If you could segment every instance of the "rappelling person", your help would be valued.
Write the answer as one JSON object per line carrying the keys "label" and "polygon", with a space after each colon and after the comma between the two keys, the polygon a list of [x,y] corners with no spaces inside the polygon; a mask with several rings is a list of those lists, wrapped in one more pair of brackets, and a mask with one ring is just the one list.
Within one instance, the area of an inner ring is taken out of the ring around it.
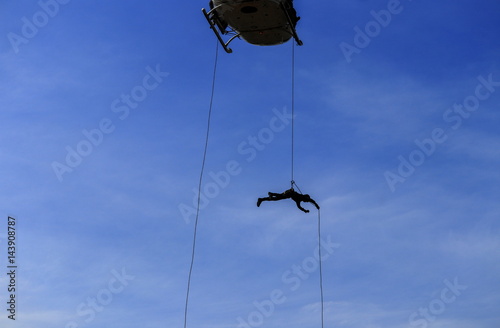
{"label": "rappelling person", "polygon": [[258,198],[257,205],[259,208],[262,201],[276,201],[290,198],[295,201],[298,208],[304,212],[309,214],[309,210],[303,208],[300,204],[302,202],[307,202],[312,203],[319,211],[320,207],[308,194],[302,194],[297,192],[292,188],[282,193],[274,193],[270,192],[268,193],[269,197],[262,198]]}

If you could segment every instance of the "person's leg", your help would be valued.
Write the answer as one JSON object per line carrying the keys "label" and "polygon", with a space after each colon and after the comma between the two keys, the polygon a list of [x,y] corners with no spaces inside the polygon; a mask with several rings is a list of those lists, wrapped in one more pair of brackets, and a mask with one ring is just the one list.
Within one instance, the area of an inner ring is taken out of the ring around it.
{"label": "person's leg", "polygon": [[279,194],[269,193],[273,195],[272,196],[263,198],[258,198],[257,204],[258,208],[262,202],[263,201],[276,201],[288,198],[289,197],[285,197],[281,194]]}
{"label": "person's leg", "polygon": [[266,197],[264,198],[258,198],[257,205],[259,208],[260,206],[260,204],[264,201],[272,201],[279,200],[273,197]]}
{"label": "person's leg", "polygon": [[258,198],[261,199],[263,201],[277,201],[285,198],[279,197],[280,195],[279,193],[278,196],[273,196],[262,198]]}

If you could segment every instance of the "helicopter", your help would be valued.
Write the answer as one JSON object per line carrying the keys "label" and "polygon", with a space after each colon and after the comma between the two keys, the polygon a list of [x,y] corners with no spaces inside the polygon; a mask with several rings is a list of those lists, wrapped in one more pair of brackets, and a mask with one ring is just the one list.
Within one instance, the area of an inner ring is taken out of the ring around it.
{"label": "helicopter", "polygon": [[[296,31],[296,25],[299,18],[293,6],[293,0],[210,0],[209,4],[210,10],[207,12],[203,7],[202,11],[211,28],[224,49],[228,53],[233,52],[228,46],[236,37],[240,38],[251,44],[263,46],[278,45],[286,42],[293,37],[298,45],[304,44],[299,38]],[[228,41],[224,41],[221,35],[232,35]]]}

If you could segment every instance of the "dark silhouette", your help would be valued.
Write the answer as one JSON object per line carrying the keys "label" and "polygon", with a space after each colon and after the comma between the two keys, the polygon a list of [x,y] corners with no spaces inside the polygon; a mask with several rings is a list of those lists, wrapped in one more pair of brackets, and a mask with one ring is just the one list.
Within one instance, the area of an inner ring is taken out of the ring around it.
{"label": "dark silhouette", "polygon": [[284,8],[288,11],[288,15],[289,15],[293,23],[294,28],[296,27],[297,23],[300,19],[299,15],[298,17],[297,14],[297,13],[293,6],[293,0],[288,0],[284,2]]}
{"label": "dark silhouette", "polygon": [[258,198],[257,205],[259,208],[262,201],[276,201],[290,198],[295,201],[298,208],[307,214],[309,211],[301,207],[300,202],[307,202],[312,203],[319,211],[320,207],[308,194],[302,194],[298,193],[292,188],[282,193],[274,193],[270,192],[268,193],[269,197],[262,198]]}
{"label": "dark silhouette", "polygon": [[[301,19],[299,18],[301,17],[297,16],[297,13],[293,6],[293,0],[285,0],[283,3],[283,7],[287,12],[291,19],[294,27],[298,24],[296,23]],[[220,20],[222,24],[221,25],[223,31],[227,28],[227,23]],[[213,0],[210,0],[209,3],[210,10],[214,9],[214,7]]]}

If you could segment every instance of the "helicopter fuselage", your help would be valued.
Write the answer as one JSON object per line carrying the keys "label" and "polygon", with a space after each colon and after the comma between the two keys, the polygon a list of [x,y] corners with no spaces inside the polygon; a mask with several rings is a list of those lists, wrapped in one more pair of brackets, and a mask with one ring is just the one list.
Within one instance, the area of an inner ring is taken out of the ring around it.
{"label": "helicopter fuselage", "polygon": [[[295,26],[298,19],[291,0],[211,0],[210,5],[211,9],[215,12],[218,17],[220,22],[219,27],[227,25],[243,39],[249,43],[262,46],[283,44],[295,35]],[[223,34],[229,31],[221,30]]]}

